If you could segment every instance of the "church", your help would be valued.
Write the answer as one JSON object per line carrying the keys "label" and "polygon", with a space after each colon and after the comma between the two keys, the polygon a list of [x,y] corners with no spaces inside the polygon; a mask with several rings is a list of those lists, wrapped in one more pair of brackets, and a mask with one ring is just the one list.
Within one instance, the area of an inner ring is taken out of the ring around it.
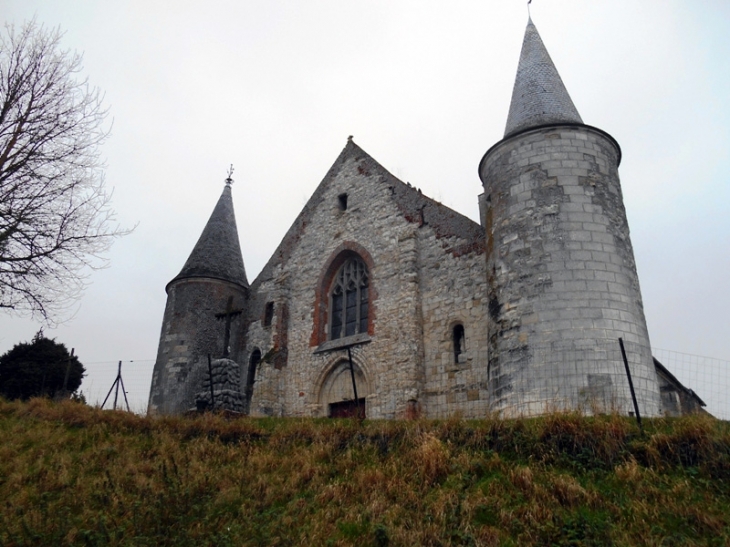
{"label": "church", "polygon": [[481,223],[477,223],[400,181],[350,139],[255,280],[247,280],[234,214],[230,179],[182,270],[166,285],[167,298],[148,408],[152,414],[179,414],[198,409],[225,409],[255,416],[337,417],[350,416],[385,419],[504,416],[532,416],[562,409],[654,416],[698,411],[704,403],[652,357],[618,172],[622,149],[609,133],[583,122],[531,19],[526,28],[503,139],[488,149],[477,167],[484,191],[478,198]]}

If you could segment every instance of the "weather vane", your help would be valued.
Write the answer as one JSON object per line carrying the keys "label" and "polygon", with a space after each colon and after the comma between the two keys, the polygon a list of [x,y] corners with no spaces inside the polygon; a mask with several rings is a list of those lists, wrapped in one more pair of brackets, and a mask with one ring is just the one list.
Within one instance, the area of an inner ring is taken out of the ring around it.
{"label": "weather vane", "polygon": [[532,1],[533,0],[528,0],[527,3],[528,13],[528,17],[531,16],[530,11],[530,5]]}
{"label": "weather vane", "polygon": [[226,185],[230,186],[234,181],[232,178],[232,175],[234,171],[233,165],[231,164],[227,174],[227,178],[225,180]]}

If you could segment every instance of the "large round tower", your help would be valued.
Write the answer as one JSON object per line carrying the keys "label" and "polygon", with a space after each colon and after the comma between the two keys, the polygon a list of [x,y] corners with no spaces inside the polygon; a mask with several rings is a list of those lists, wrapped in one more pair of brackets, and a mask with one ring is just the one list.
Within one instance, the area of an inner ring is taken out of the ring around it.
{"label": "large round tower", "polygon": [[642,415],[658,415],[660,400],[618,173],[621,152],[618,143],[606,132],[583,123],[531,19],[525,34],[504,138],[487,151],[478,168],[485,192],[490,325],[489,342],[489,376],[491,407],[508,415],[532,415],[560,409],[581,409],[591,412],[616,411],[626,414],[634,412],[618,339],[623,338]]}
{"label": "large round tower", "polygon": [[239,362],[238,355],[242,342],[241,337],[243,330],[241,326],[248,295],[248,286],[235,219],[229,178],[221,196],[197,243],[181,271],[166,287],[167,297],[157,358],[154,368],[149,403],[149,413],[177,414],[195,408],[197,394],[203,391],[204,380],[208,371],[208,354],[214,359],[225,357]]}

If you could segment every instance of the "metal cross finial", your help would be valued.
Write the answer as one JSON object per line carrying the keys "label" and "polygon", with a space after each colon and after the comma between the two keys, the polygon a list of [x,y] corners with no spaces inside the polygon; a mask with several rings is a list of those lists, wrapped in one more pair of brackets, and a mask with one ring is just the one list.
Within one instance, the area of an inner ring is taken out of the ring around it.
{"label": "metal cross finial", "polygon": [[233,165],[231,164],[227,174],[227,178],[225,180],[226,185],[230,186],[234,181],[232,178],[232,175],[234,171]]}
{"label": "metal cross finial", "polygon": [[527,4],[528,12],[528,17],[532,16],[531,15],[530,10],[530,5],[532,1],[533,0],[528,0]]}

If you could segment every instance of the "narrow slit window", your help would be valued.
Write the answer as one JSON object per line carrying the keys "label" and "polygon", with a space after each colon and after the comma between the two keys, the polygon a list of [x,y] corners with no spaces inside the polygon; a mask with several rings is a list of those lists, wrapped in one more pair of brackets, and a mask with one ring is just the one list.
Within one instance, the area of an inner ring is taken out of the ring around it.
{"label": "narrow slit window", "polygon": [[464,328],[462,324],[458,324],[453,327],[452,337],[453,339],[453,344],[454,362],[459,364],[460,356],[465,352],[465,337]]}
{"label": "narrow slit window", "polygon": [[338,206],[341,211],[343,211],[347,210],[348,201],[348,197],[347,193],[343,193],[338,196]]}
{"label": "narrow slit window", "polygon": [[264,326],[267,327],[271,326],[273,320],[274,310],[274,302],[267,302],[265,309],[264,320]]}

